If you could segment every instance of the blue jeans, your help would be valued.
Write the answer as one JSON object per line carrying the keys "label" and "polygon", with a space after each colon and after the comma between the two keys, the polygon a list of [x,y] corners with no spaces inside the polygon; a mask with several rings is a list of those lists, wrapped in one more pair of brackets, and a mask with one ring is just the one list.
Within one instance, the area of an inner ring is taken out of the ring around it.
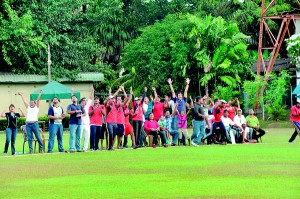
{"label": "blue jeans", "polygon": [[38,140],[39,146],[39,150],[41,151],[43,150],[43,146],[42,139],[41,139],[39,127],[38,122],[33,122],[35,123],[26,123],[26,131],[28,138],[28,142],[30,154],[31,153],[33,152],[32,143],[33,136],[32,132],[34,133],[37,140]]}
{"label": "blue jeans", "polygon": [[[81,129],[81,125],[73,124],[69,124],[70,133],[70,137],[69,141],[70,149],[71,152],[76,150],[79,151],[81,151],[80,146],[80,139]],[[76,143],[75,140],[75,135],[76,137]],[[75,147],[76,144],[76,149]]]}
{"label": "blue jeans", "polygon": [[90,149],[96,150],[100,147],[98,145],[99,143],[99,139],[105,139],[103,138],[105,137],[101,138],[102,126],[91,125],[90,128]]}
{"label": "blue jeans", "polygon": [[172,137],[172,143],[176,145],[178,141],[179,133],[180,135],[179,131],[175,130],[170,130],[169,132]]}
{"label": "blue jeans", "polygon": [[204,119],[203,121],[194,120],[193,126],[194,124],[193,133],[191,137],[194,138],[193,142],[197,144],[199,144],[200,143],[202,138],[204,137],[205,131],[205,123]]}
{"label": "blue jeans", "polygon": [[117,129],[118,131],[117,124],[115,123],[107,123],[107,127],[109,135],[109,149],[112,149],[113,147],[113,141],[115,137],[117,134]]}
{"label": "blue jeans", "polygon": [[6,128],[6,140],[5,144],[4,153],[7,153],[9,144],[11,141],[11,150],[13,156],[15,153],[15,142],[17,133],[17,129],[15,128]]}
{"label": "blue jeans", "polygon": [[54,140],[55,136],[57,136],[58,146],[58,148],[59,152],[63,152],[64,150],[62,143],[63,129],[63,128],[62,124],[58,124],[50,123],[49,126],[49,135],[48,148],[48,152],[52,152],[52,151],[54,147]]}

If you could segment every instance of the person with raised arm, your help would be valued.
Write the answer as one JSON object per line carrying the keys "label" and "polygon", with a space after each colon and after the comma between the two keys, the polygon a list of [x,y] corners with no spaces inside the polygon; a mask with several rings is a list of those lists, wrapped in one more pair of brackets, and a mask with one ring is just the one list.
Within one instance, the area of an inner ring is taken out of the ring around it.
{"label": "person with raised arm", "polygon": [[69,150],[71,153],[74,152],[80,152],[82,151],[80,147],[80,140],[82,117],[86,115],[85,109],[84,109],[82,105],[78,104],[78,100],[76,96],[73,94],[71,98],[72,102],[72,104],[68,105],[67,109],[67,113],[70,114],[69,127],[70,131],[69,146],[70,146]]}
{"label": "person with raised arm", "polygon": [[179,131],[172,128],[172,121],[174,116],[176,115],[178,103],[175,103],[175,107],[173,111],[172,115],[171,115],[169,110],[168,109],[165,113],[164,121],[165,119],[166,129],[168,132],[172,137],[172,141],[171,146],[176,146],[178,139],[179,135]]}
{"label": "person with raised arm", "polygon": [[25,117],[25,115],[21,108],[19,108],[20,113],[21,111],[21,116],[20,114],[15,112],[15,107],[12,103],[9,107],[9,111],[7,112],[4,110],[1,115],[1,117],[6,117],[7,121],[6,134],[6,138],[4,150],[4,157],[5,155],[6,157],[9,145],[10,141],[11,143],[11,151],[12,155],[15,155],[15,142],[18,129],[17,128],[17,122],[18,118],[23,117]]}
{"label": "person with raised arm", "polygon": [[42,140],[41,138],[39,126],[38,121],[38,114],[39,110],[40,100],[42,94],[42,90],[40,90],[40,92],[36,101],[32,100],[30,100],[30,104],[28,104],[24,97],[22,93],[19,92],[18,95],[20,95],[24,104],[27,109],[26,124],[26,132],[28,137],[29,153],[32,154],[33,152],[32,144],[33,134],[31,133],[34,133],[38,141],[39,145],[39,151],[40,153],[44,153]]}
{"label": "person with raised arm", "polygon": [[156,89],[155,87],[152,87],[152,89],[154,93],[154,101],[153,110],[154,118],[157,122],[162,114],[163,116],[164,114],[164,110],[165,108],[169,108],[169,106],[167,102],[166,103],[162,103],[160,98],[157,94]]}
{"label": "person with raised arm", "polygon": [[90,150],[98,150],[99,148],[99,139],[100,141],[100,150],[104,150],[103,145],[104,135],[105,129],[101,129],[104,128],[106,128],[105,120],[103,123],[103,118],[105,117],[106,113],[105,106],[100,104],[100,100],[98,96],[95,96],[94,99],[94,104],[89,107],[90,125]]}
{"label": "person with raised arm", "polygon": [[66,118],[65,117],[64,111],[62,107],[59,105],[60,101],[57,97],[54,97],[52,100],[52,104],[49,108],[48,110],[49,126],[49,132],[48,149],[48,153],[52,153],[54,146],[54,139],[57,135],[58,147],[59,152],[64,152],[64,149],[62,140],[63,134],[63,130],[62,119]]}
{"label": "person with raised arm", "polygon": [[92,103],[92,101],[94,98],[94,89],[92,85],[91,90],[91,92],[89,100],[84,97],[80,100],[79,104],[84,108],[86,114],[83,114],[81,120],[82,118],[81,128],[80,139],[80,141],[84,133],[83,145],[82,150],[84,152],[86,152],[88,148],[88,144],[90,140],[90,131],[91,133],[90,120],[89,109]]}
{"label": "person with raised arm", "polygon": [[118,149],[122,149],[121,144],[122,139],[124,135],[125,123],[125,107],[129,99],[127,96],[124,86],[120,86],[120,91],[123,91],[124,97],[124,101],[122,101],[122,97],[121,96],[117,96],[116,109],[117,107],[117,129],[118,127],[117,134],[117,138],[118,142],[117,143],[117,147]]}
{"label": "person with raised arm", "polygon": [[111,95],[111,88],[110,91],[110,96],[106,99],[105,104],[106,110],[107,112],[106,117],[107,127],[109,135],[109,146],[108,150],[114,150],[114,143],[115,137],[117,134],[118,129],[117,122],[117,109],[116,105],[115,98],[120,90],[121,90],[120,86],[117,91],[116,91],[114,95]]}
{"label": "person with raised arm", "polygon": [[[132,87],[130,87],[130,94],[129,98],[126,103],[124,107],[125,117],[125,125],[124,136],[124,140],[123,147],[128,148],[127,144],[128,140],[128,135],[131,135],[132,145],[133,149],[136,149],[137,147],[135,140],[134,131],[132,125],[130,123],[130,116],[134,113],[128,107],[133,95]],[[127,97],[126,93],[125,96],[126,97]]]}
{"label": "person with raised arm", "polygon": [[176,94],[174,90],[172,85],[172,81],[170,77],[168,80],[168,81],[172,94],[172,99],[174,102],[174,103],[178,102],[178,106],[177,109],[180,114],[182,110],[183,111],[186,113],[186,105],[188,93],[189,86],[190,80],[188,77],[186,80],[186,85],[183,96],[182,93],[183,92],[178,92],[176,96]]}

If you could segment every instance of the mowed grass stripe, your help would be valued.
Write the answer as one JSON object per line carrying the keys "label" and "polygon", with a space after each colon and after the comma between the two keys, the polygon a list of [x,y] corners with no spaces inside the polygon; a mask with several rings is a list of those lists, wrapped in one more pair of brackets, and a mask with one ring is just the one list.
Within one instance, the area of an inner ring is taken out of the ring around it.
{"label": "mowed grass stripe", "polygon": [[214,145],[210,146],[188,147],[150,148],[133,150],[101,151],[69,154],[61,153],[46,155],[22,155],[10,158],[0,158],[0,181],[1,187],[0,198],[300,198],[299,176],[300,178],[299,136],[295,143],[283,143],[292,134],[292,129],[276,129],[269,132],[264,138],[262,144],[251,144],[222,146]]}

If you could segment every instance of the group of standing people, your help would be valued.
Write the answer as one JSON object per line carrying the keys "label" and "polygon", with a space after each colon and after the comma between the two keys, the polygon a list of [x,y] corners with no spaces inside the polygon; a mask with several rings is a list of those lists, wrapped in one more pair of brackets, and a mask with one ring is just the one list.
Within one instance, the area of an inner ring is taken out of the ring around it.
{"label": "group of standing people", "polygon": [[[261,137],[265,134],[264,130],[260,128],[259,122],[252,109],[247,117],[243,116],[240,108],[239,101],[237,98],[232,101],[218,100],[212,101],[208,95],[202,96],[198,96],[193,100],[190,96],[190,102],[187,101],[190,79],[186,79],[186,83],[184,93],[179,92],[175,93],[171,79],[167,79],[170,87],[171,96],[165,95],[163,102],[157,93],[156,88],[152,87],[153,97],[150,95],[151,102],[147,96],[148,88],[144,87],[144,94],[135,97],[131,88],[128,96],[123,85],[113,94],[109,90],[109,96],[101,104],[99,96],[94,96],[94,90],[92,87],[90,98],[83,97],[78,101],[77,97],[71,93],[71,98],[72,102],[67,108],[66,113],[60,105],[60,100],[56,96],[52,100],[52,105],[48,108],[49,128],[48,154],[53,152],[55,136],[58,139],[58,152],[84,152],[88,150],[104,150],[102,149],[114,150],[115,146],[119,149],[128,147],[128,136],[130,135],[134,149],[148,145],[147,137],[151,136],[153,139],[152,147],[155,148],[160,140],[163,147],[174,146],[182,144],[186,146],[186,139],[191,145],[197,146],[206,143],[225,144],[229,142],[233,143],[258,142]],[[41,89],[36,101],[31,100],[29,105],[20,92],[19,94],[27,110],[26,121],[26,133],[28,137],[29,153],[33,153],[32,143],[33,133],[38,141],[40,153],[44,152],[38,121],[39,104],[42,91]],[[1,116],[7,118],[8,123],[6,131],[6,140],[4,152],[6,156],[10,141],[12,154],[15,155],[15,141],[17,133],[17,119],[25,116],[24,112],[20,109],[21,114],[15,112],[15,106],[11,104],[8,112],[3,111]],[[70,132],[69,143],[69,150],[65,150],[63,146],[63,126],[62,121],[66,116],[66,114],[70,114],[69,127]],[[291,118],[299,118],[300,112],[300,102],[292,108]],[[187,122],[189,113],[192,112],[192,118],[193,132],[190,137],[187,128]],[[104,139],[106,136],[106,144],[104,148]],[[299,128],[299,123],[293,123]],[[80,144],[83,138],[83,145]],[[122,96],[118,94],[122,91]],[[290,141],[294,139],[294,134]]]}

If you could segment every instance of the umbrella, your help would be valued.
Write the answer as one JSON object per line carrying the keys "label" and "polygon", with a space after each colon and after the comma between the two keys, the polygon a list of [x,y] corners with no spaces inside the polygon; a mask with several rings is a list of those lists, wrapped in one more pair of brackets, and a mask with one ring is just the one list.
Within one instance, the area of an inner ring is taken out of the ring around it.
{"label": "umbrella", "polygon": [[292,94],[300,94],[300,84],[298,84],[296,88],[293,90]]}
{"label": "umbrella", "polygon": [[[62,84],[55,81],[51,81],[51,82],[45,85],[41,88],[43,91],[42,95],[41,96],[41,100],[49,100],[55,97],[59,98],[60,99],[70,99],[71,97],[71,88],[68,87]],[[37,90],[30,94],[30,100],[36,100],[40,92],[40,89]],[[74,94],[79,100],[80,96],[80,92],[76,91],[74,91]]]}

